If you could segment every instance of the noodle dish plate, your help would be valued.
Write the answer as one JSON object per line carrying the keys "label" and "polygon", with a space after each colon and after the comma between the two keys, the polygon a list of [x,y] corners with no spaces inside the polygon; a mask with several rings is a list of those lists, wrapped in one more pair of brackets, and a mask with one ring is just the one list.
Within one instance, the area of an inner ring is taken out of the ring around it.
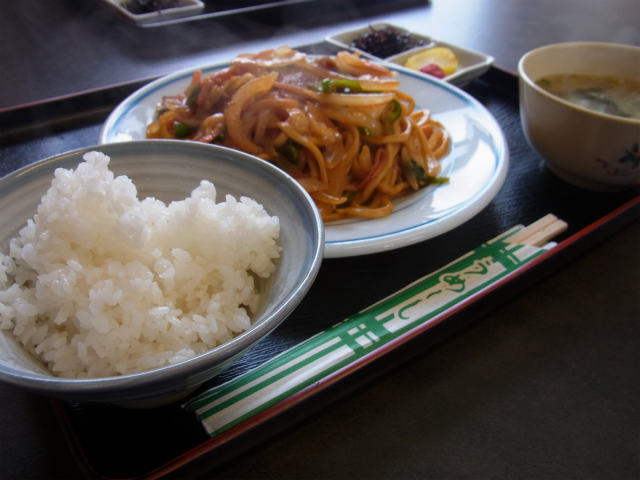
{"label": "noodle dish plate", "polygon": [[[325,258],[347,257],[382,252],[414,244],[441,235],[468,221],[488,205],[501,188],[507,174],[509,159],[508,148],[504,135],[495,119],[487,109],[470,95],[453,85],[400,66],[389,67],[398,73],[400,89],[413,97],[417,107],[430,109],[433,118],[445,126],[451,137],[451,149],[443,159],[441,175],[449,178],[447,183],[429,186],[416,191],[394,201],[394,210],[389,216],[375,219],[351,219],[328,223],[325,227]],[[153,120],[156,107],[164,96],[182,92],[189,84],[195,70],[201,70],[204,75],[229,66],[219,63],[179,71],[151,82],[133,93],[112,111],[100,132],[99,144],[146,139],[146,125]]]}

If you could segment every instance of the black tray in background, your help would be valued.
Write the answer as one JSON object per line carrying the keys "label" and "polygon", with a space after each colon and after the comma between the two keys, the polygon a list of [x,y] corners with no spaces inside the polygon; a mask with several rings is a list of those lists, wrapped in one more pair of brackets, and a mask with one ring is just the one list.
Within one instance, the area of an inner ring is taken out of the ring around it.
{"label": "black tray in background", "polygon": [[[517,78],[509,72],[492,67],[486,74],[467,85],[465,90],[485,105],[495,117],[505,133],[510,151],[510,169],[504,185],[493,201],[473,219],[442,236],[402,249],[365,256],[325,260],[315,283],[304,301],[280,327],[228,370],[207,384],[203,389],[228,380],[260,364],[299,342],[400,289],[412,281],[442,266],[516,224],[528,224],[550,212],[568,222],[569,230],[559,238],[560,245],[534,267],[452,315],[435,328],[337,381],[318,385],[309,395],[284,402],[247,423],[213,438],[207,437],[197,421],[175,404],[155,409],[129,410],[113,406],[76,404],[52,400],[52,404],[80,467],[92,478],[144,478],[176,475],[189,477],[230,459],[286,427],[311,415],[314,411],[346,394],[362,382],[370,381],[416,354],[422,354],[468,325],[534,282],[558,269],[628,223],[638,218],[640,211],[638,189],[610,193],[588,191],[569,185],[553,176],[524,139],[519,120]],[[99,131],[110,110],[138,85],[130,84],[57,101],[65,108],[57,109],[45,104],[21,110],[13,114],[24,123],[0,137],[0,175],[47,156],[96,143]],[[50,109],[48,120],[36,125],[28,118],[40,118]],[[361,279],[375,279],[362,288]],[[329,291],[332,297],[330,304],[326,300]],[[8,118],[0,116],[1,126]]]}
{"label": "black tray in background", "polygon": [[[137,27],[150,28],[164,27],[182,23],[241,15],[245,16],[266,14],[271,16],[278,15],[278,9],[283,13],[285,9],[303,9],[308,12],[310,8],[316,12],[320,9],[332,8],[336,9],[335,5],[328,4],[327,0],[203,0],[204,8],[199,14],[167,20],[163,20],[159,17],[157,21],[136,24]],[[428,2],[424,0],[351,0],[350,7],[385,8],[392,5],[396,9],[406,5],[423,5]]]}

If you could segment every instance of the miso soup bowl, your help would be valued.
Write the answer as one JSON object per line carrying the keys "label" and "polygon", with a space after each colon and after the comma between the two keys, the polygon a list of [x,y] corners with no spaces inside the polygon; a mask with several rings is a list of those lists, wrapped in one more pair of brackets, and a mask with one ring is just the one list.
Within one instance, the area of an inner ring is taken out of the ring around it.
{"label": "miso soup bowl", "polygon": [[536,82],[546,75],[580,73],[624,77],[640,81],[640,47],[616,44],[592,42],[571,42],[548,45],[532,50],[521,58],[518,65],[520,117],[525,136],[534,149],[543,157],[551,171],[564,180],[582,187],[597,190],[613,190],[638,185],[640,181],[640,120],[611,115],[588,109],[570,103],[538,86]]}

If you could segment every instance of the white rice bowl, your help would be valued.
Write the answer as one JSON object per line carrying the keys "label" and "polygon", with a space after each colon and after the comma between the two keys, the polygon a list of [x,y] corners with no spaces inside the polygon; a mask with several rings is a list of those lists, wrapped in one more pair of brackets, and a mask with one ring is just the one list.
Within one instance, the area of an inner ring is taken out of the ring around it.
{"label": "white rice bowl", "polygon": [[251,316],[261,302],[257,278],[268,278],[275,270],[280,253],[278,217],[269,215],[259,203],[246,197],[237,199],[229,195],[216,204],[216,191],[212,182],[202,181],[188,198],[168,204],[154,198],[138,199],[135,185],[125,176],[115,177],[109,169],[109,157],[99,152],[85,153],[76,170],[57,168],[50,188],[42,198],[36,214],[10,243],[8,255],[0,254],[0,328],[11,331],[21,344],[44,363],[53,375],[68,378],[91,378],[124,375],[174,364],[196,356],[231,339],[251,326]]}

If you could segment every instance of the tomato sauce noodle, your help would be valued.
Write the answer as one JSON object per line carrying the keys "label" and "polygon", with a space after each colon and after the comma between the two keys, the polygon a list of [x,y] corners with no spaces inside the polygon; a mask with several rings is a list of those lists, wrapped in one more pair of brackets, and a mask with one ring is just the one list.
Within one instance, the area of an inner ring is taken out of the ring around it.
{"label": "tomato sauce noodle", "polygon": [[292,176],[310,193],[325,222],[348,218],[374,218],[387,216],[392,212],[394,199],[408,192],[448,180],[439,176],[442,159],[450,149],[450,137],[443,125],[432,119],[429,110],[416,108],[414,98],[399,90],[397,74],[385,67],[345,51],[332,56],[310,56],[287,47],[236,56],[229,67],[206,75],[196,70],[186,91],[164,97],[146,131],[147,138],[178,138],[222,145],[255,155],[275,164]]}

